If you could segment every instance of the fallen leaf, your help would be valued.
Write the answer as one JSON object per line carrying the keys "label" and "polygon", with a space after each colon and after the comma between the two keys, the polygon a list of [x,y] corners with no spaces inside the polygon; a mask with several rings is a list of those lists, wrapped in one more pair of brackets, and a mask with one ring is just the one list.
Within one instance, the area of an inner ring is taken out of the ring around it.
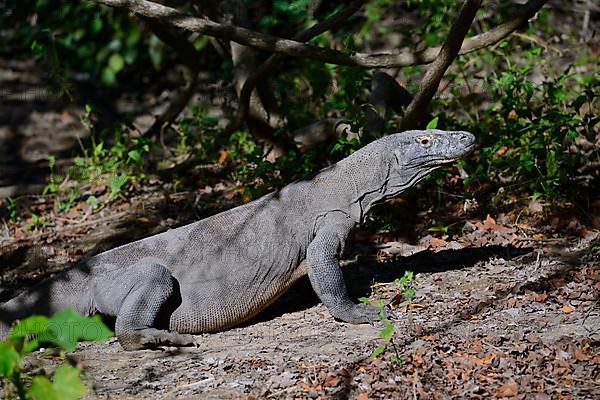
{"label": "fallen leaf", "polygon": [[551,397],[549,395],[542,393],[536,393],[534,396],[534,400],[551,400]]}
{"label": "fallen leaf", "polygon": [[336,376],[330,376],[325,379],[325,385],[334,387],[337,386],[338,386],[342,379],[340,377]]}
{"label": "fallen leaf", "polygon": [[566,314],[569,314],[573,312],[574,310],[573,308],[567,305],[565,305],[562,307],[562,311]]}
{"label": "fallen leaf", "polygon": [[356,400],[370,400],[371,398],[365,393],[361,393],[356,396]]}
{"label": "fallen leaf", "polygon": [[547,300],[548,296],[546,292],[545,291],[541,293],[531,292],[531,299],[536,302],[544,302]]}
{"label": "fallen leaf", "polygon": [[522,223],[518,223],[520,224],[515,225],[519,228],[523,230],[531,231],[535,229],[529,225]]}
{"label": "fallen leaf", "polygon": [[508,383],[510,384],[505,384],[499,387],[495,394],[496,397],[513,397],[517,395],[518,393],[518,385],[515,383]]}
{"label": "fallen leaf", "polygon": [[73,118],[67,111],[63,111],[60,115],[60,117],[63,123],[71,122],[73,119]]}
{"label": "fallen leaf", "polygon": [[218,164],[223,164],[227,158],[228,156],[228,151],[226,150],[221,150],[219,154]]}
{"label": "fallen leaf", "polygon": [[495,355],[490,353],[482,358],[483,365],[484,364],[491,364],[491,362],[495,359]]}
{"label": "fallen leaf", "polygon": [[433,237],[430,239],[430,243],[429,243],[432,248],[436,248],[443,247],[447,245],[447,242],[444,240]]}
{"label": "fallen leaf", "polygon": [[576,360],[581,361],[587,361],[591,358],[589,356],[584,353],[581,349],[577,348],[575,348],[573,352],[573,355]]}
{"label": "fallen leaf", "polygon": [[543,204],[540,200],[539,198],[535,200],[533,200],[529,203],[528,208],[532,213],[541,213],[543,210]]}
{"label": "fallen leaf", "polygon": [[517,306],[518,300],[516,297],[512,297],[508,299],[507,302],[506,301],[508,307],[513,307]]}
{"label": "fallen leaf", "polygon": [[414,354],[412,359],[412,363],[417,366],[421,366],[425,364],[425,362],[421,355],[417,354]]}

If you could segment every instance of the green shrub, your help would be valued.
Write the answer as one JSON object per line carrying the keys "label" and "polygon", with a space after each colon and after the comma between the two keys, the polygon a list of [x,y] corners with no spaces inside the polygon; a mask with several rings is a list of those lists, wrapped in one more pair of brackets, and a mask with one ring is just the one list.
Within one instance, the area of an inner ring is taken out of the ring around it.
{"label": "green shrub", "polygon": [[23,370],[23,362],[26,355],[40,348],[43,343],[59,347],[62,351],[73,351],[79,341],[98,340],[105,340],[114,334],[104,325],[99,316],[89,317],[84,317],[71,310],[64,310],[51,317],[41,316],[32,316],[18,322],[10,331],[6,340],[0,342],[0,380],[3,384],[5,397],[17,396],[21,399],[50,400],[67,400],[81,398],[86,394],[87,389],[80,376],[81,371],[78,367],[68,364],[63,364],[56,368],[51,375],[28,376]]}

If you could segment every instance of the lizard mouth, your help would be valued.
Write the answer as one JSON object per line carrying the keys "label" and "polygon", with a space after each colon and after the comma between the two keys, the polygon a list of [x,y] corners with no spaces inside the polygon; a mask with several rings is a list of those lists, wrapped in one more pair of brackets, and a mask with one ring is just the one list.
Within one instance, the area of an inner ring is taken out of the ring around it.
{"label": "lizard mouth", "polygon": [[478,146],[477,142],[473,142],[468,145],[464,147],[459,151],[457,151],[455,156],[450,157],[446,157],[440,156],[428,159],[424,157],[419,160],[416,160],[411,163],[409,167],[418,168],[426,168],[431,167],[435,168],[452,164],[459,160],[463,158],[475,150]]}
{"label": "lizard mouth", "polygon": [[447,160],[444,164],[454,163],[455,162],[463,158],[471,153],[477,148],[478,148],[478,145],[475,141],[464,148],[462,152],[458,155],[452,158],[448,159]]}

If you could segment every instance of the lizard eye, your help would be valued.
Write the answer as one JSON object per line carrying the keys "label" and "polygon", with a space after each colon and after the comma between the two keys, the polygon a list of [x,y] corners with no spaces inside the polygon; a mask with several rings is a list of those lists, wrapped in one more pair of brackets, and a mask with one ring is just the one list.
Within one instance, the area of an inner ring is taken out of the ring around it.
{"label": "lizard eye", "polygon": [[415,139],[420,144],[426,147],[429,147],[431,144],[432,138],[429,136],[422,136]]}

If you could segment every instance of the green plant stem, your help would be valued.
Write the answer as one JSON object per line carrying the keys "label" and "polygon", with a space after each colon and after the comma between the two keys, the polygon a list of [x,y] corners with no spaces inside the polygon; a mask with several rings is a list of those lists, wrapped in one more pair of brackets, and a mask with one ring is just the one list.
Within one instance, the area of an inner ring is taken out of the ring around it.
{"label": "green plant stem", "polygon": [[16,370],[12,378],[12,381],[15,386],[17,390],[18,395],[20,399],[25,400],[27,399],[26,391],[23,383],[20,376],[20,372]]}

